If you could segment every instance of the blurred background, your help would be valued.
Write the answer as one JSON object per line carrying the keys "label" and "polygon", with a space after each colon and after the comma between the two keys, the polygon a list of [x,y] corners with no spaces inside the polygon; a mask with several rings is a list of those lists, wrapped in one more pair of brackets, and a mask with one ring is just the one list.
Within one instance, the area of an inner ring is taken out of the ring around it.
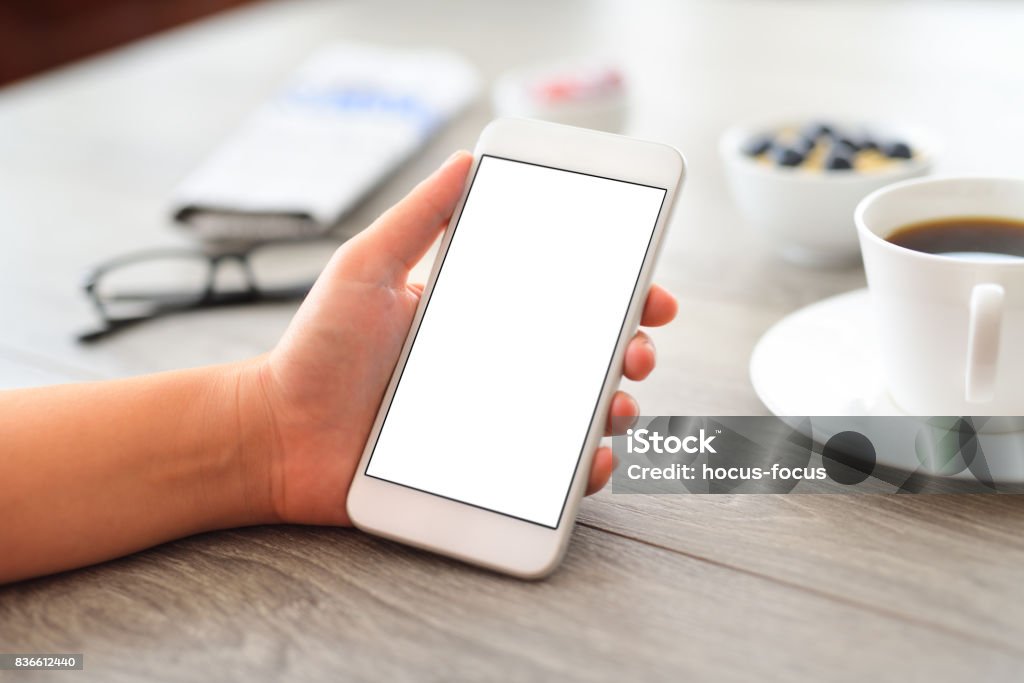
{"label": "blurred background", "polygon": [[682,297],[686,322],[660,334],[661,369],[638,393],[652,413],[747,414],[765,411],[746,381],[749,353],[760,334],[783,315],[820,298],[864,286],[860,267],[809,270],[783,261],[734,204],[718,145],[724,132],[740,122],[836,117],[927,129],[936,173],[1019,174],[1024,92],[1020,78],[1024,14],[1019,3],[1002,0],[819,0],[685,0],[524,2],[306,0],[153,2],[40,0],[2,3],[0,14],[0,159],[0,236],[5,267],[0,274],[0,357],[9,357],[8,387],[67,378],[108,377],[243,357],[273,346],[294,310],[294,303],[220,308],[146,323],[87,348],[75,336],[96,326],[97,313],[80,286],[85,275],[108,259],[150,248],[201,248],[200,239],[173,221],[175,193],[264,103],[276,97],[312,55],[324,46],[353,43],[403,51],[443,50],[460,58],[475,73],[476,89],[467,103],[391,164],[347,210],[329,237],[337,243],[364,226],[456,148],[471,148],[483,126],[498,113],[500,84],[577,59],[620,76],[621,132],[674,145],[686,155],[690,171],[656,277]]}
{"label": "blurred background", "polygon": [[251,0],[107,0],[8,0],[0,6],[0,42],[3,46],[3,59],[0,63],[0,85],[52,68],[228,8],[245,4]]}

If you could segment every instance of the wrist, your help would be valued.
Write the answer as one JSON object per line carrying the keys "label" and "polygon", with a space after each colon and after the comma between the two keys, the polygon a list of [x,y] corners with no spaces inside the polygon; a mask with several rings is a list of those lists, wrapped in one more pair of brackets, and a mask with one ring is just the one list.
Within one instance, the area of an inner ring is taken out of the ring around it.
{"label": "wrist", "polygon": [[210,456],[204,488],[222,493],[214,505],[214,526],[222,528],[280,522],[274,501],[274,472],[279,450],[273,416],[262,388],[263,357],[212,368],[209,397],[201,411],[206,414],[200,419],[211,421],[202,431],[209,437],[205,449]]}

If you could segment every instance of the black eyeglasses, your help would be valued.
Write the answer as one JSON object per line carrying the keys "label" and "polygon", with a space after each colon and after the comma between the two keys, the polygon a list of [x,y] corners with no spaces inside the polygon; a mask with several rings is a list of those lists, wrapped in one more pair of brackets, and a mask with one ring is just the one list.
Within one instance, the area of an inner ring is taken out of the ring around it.
{"label": "black eyeglasses", "polygon": [[[156,249],[122,256],[100,265],[86,277],[84,288],[103,321],[103,327],[78,335],[79,341],[89,343],[97,341],[126,328],[162,316],[196,310],[265,302],[280,302],[302,300],[338,245],[337,241],[318,240],[314,241],[259,243],[236,249],[212,252],[196,249]],[[233,262],[237,268],[224,267]]]}

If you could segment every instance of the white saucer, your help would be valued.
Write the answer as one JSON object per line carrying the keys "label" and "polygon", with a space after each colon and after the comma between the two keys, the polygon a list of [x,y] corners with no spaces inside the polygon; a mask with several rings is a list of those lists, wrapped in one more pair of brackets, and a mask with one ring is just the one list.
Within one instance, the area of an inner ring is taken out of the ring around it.
{"label": "white saucer", "polygon": [[[814,434],[804,434],[821,444],[840,431],[853,429],[867,435],[875,446],[878,464],[935,475],[947,474],[922,465],[917,452],[918,440],[927,419],[880,423],[856,418],[883,416],[909,416],[890,399],[881,371],[868,291],[861,289],[829,298],[806,307],[782,319],[764,334],[753,351],[750,363],[750,378],[757,395],[769,410],[798,429],[806,421],[788,420],[788,416],[833,417],[813,421]],[[1024,482],[1024,433],[1019,431],[989,430],[982,428],[978,440],[989,455],[988,466],[993,482],[1002,483]],[[972,473],[966,471],[952,475],[956,478],[971,478]]]}
{"label": "white saucer", "polygon": [[871,319],[869,294],[866,289],[860,289],[817,302],[786,317],[766,332],[759,341],[751,357],[750,376],[755,392],[772,414],[788,416],[860,416],[905,415],[888,396],[880,369]]}

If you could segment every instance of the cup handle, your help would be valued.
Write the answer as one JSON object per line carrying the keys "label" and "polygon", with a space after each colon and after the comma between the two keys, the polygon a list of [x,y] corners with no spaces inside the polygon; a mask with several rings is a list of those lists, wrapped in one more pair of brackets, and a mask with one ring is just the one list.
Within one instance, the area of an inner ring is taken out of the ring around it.
{"label": "cup handle", "polygon": [[965,387],[965,401],[973,403],[986,403],[994,399],[996,378],[1000,348],[1000,336],[1002,324],[1005,292],[1001,285],[990,283],[975,285],[971,293],[968,330]]}

